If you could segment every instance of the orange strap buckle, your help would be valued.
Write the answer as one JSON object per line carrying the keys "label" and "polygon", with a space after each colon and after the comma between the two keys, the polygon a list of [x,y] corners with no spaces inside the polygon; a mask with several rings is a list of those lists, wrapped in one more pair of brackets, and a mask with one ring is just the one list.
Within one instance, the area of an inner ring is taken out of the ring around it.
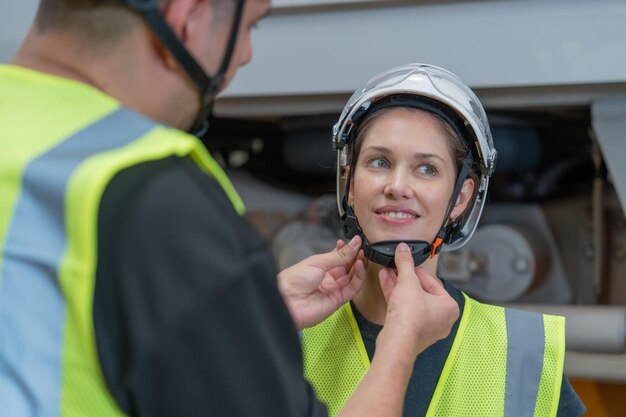
{"label": "orange strap buckle", "polygon": [[432,246],[432,249],[430,257],[432,258],[438,252],[438,248],[442,245],[443,241],[443,238],[437,236]]}

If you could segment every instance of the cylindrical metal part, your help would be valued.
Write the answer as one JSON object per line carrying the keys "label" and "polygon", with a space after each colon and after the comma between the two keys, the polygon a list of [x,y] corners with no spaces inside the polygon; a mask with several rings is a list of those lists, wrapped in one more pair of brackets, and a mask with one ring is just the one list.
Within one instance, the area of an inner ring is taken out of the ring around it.
{"label": "cylindrical metal part", "polygon": [[461,289],[481,300],[489,302],[507,302],[517,299],[543,280],[550,266],[550,255],[543,240],[537,236],[534,230],[513,225],[499,224],[489,224],[477,229],[473,239],[458,253],[442,253],[437,273],[443,278],[451,280]]}
{"label": "cylindrical metal part", "polygon": [[509,304],[507,307],[563,316],[566,318],[566,349],[569,351],[603,353],[626,353],[626,306],[591,306],[561,305],[557,306],[547,305]]}
{"label": "cylindrical metal part", "polygon": [[567,376],[572,378],[626,383],[626,354],[606,354],[594,353],[566,352],[565,359],[564,371]]}

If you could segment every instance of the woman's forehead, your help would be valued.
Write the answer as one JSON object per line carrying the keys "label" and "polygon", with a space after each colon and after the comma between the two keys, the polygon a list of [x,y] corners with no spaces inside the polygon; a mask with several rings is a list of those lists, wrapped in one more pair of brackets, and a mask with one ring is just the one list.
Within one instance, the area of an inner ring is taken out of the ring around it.
{"label": "woman's forehead", "polygon": [[402,139],[398,144],[409,144],[413,141],[422,142],[431,142],[435,145],[443,145],[447,142],[446,133],[444,128],[434,115],[424,111],[415,109],[399,108],[394,108],[386,111],[374,120],[372,120],[372,124],[365,137],[365,146],[370,142],[390,142],[388,146],[392,146],[397,140]]}
{"label": "woman's forehead", "polygon": [[454,155],[452,144],[443,122],[430,113],[419,109],[399,107],[384,109],[372,123],[363,139],[360,153],[367,152],[395,153],[408,157],[422,157],[426,155],[437,155],[445,162],[453,165]]}
{"label": "woman's forehead", "polygon": [[386,108],[379,111],[377,117],[373,120],[373,124],[381,123],[379,122],[384,121],[401,120],[419,124],[423,124],[427,125],[436,124],[437,120],[435,115],[427,111],[412,107],[392,107],[390,108]]}

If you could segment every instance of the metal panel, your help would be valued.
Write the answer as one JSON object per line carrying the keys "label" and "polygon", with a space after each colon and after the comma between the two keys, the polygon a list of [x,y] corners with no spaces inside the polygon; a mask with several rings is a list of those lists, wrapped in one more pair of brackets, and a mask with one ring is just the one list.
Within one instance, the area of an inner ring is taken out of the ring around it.
{"label": "metal panel", "polygon": [[626,166],[625,162],[626,154],[626,96],[618,98],[614,98],[600,99],[593,102],[592,107],[592,125],[601,149],[604,160],[612,177],[612,182],[617,192],[622,207],[622,211],[626,210]]}
{"label": "metal panel", "polygon": [[22,40],[26,34],[33,19],[39,2],[38,0],[5,0],[0,2],[0,63],[7,63],[16,52]]}
{"label": "metal panel", "polygon": [[355,89],[375,73],[391,66],[418,61],[440,65],[457,73],[474,88],[489,88],[562,85],[583,85],[626,82],[626,49],[623,42],[626,37],[626,2],[619,0],[600,0],[592,2],[584,0],[518,0],[514,1],[483,1],[436,4],[412,4],[349,10],[323,9],[317,12],[279,13],[262,22],[255,36],[255,58],[249,66],[243,69],[227,93],[226,97],[278,96],[344,94]]}

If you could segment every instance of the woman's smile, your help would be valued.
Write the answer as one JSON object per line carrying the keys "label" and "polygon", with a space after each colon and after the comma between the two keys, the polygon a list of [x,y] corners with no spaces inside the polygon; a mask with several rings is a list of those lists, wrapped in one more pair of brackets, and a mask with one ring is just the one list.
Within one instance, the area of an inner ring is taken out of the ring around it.
{"label": "woman's smile", "polygon": [[384,206],[373,210],[377,218],[382,222],[391,226],[396,225],[404,227],[416,221],[420,216],[413,210],[399,207],[395,206]]}

